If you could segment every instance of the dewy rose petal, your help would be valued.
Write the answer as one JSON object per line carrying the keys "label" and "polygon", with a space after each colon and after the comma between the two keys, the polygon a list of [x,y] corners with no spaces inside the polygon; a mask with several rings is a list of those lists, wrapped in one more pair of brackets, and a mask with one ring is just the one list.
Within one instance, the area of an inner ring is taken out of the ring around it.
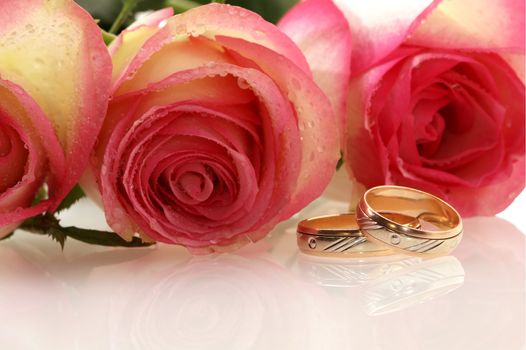
{"label": "dewy rose petal", "polygon": [[110,47],[114,65],[113,78],[113,98],[88,171],[81,182],[88,195],[103,203],[109,225],[124,238],[129,239],[136,233],[156,241],[183,245],[197,254],[228,250],[262,238],[281,220],[288,218],[318,196],[328,183],[334,171],[338,155],[338,140],[331,132],[335,120],[329,101],[314,82],[307,62],[298,47],[277,28],[250,11],[228,5],[210,4],[193,9],[174,17],[166,10],[152,14],[124,31]]}
{"label": "dewy rose petal", "polygon": [[[78,180],[84,170],[104,117],[110,86],[111,62],[100,33],[99,29],[89,14],[72,1],[58,1],[30,0],[22,2],[13,0],[3,0],[0,4],[0,104],[0,179],[0,237],[10,232],[23,220],[47,210],[53,211]],[[37,192],[46,180],[50,198],[35,206],[30,206]]]}
{"label": "dewy rose petal", "polygon": [[[472,0],[427,1],[411,2],[405,6],[388,0],[372,0],[367,2],[334,1],[350,23],[352,42],[351,74],[347,115],[349,119],[344,150],[347,167],[357,181],[367,187],[384,184],[408,185],[434,193],[452,203],[465,216],[494,214],[506,208],[524,187],[524,122],[525,117],[524,54],[524,5],[523,1]],[[312,22],[311,32],[322,38],[329,20],[336,26],[342,26],[337,16],[328,13],[318,26],[314,19],[321,11],[305,12],[305,8],[320,6],[328,7],[329,0],[306,0],[286,15],[282,28],[296,39],[301,23]],[[319,60],[321,54],[314,43],[303,48],[310,62]],[[340,57],[348,54],[340,50]]]}

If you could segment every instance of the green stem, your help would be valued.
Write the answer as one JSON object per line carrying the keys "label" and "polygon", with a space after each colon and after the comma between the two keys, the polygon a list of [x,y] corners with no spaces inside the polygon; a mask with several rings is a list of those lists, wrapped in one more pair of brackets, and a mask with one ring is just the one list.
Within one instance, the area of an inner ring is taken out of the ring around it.
{"label": "green stem", "polygon": [[176,13],[181,13],[193,8],[200,6],[201,4],[194,1],[188,0],[166,0],[164,5],[172,7]]}
{"label": "green stem", "polygon": [[123,6],[119,14],[112,25],[109,31],[110,34],[115,34],[119,31],[135,8],[137,6],[138,0],[124,0]]}
{"label": "green stem", "polygon": [[43,214],[25,221],[20,228],[31,233],[50,236],[60,244],[63,250],[67,238],[74,239],[85,243],[103,246],[114,247],[147,247],[155,243],[150,242],[146,242],[137,237],[133,237],[131,241],[126,241],[114,232],[85,229],[74,227],[66,227],[62,226],[57,218],[50,214]]}

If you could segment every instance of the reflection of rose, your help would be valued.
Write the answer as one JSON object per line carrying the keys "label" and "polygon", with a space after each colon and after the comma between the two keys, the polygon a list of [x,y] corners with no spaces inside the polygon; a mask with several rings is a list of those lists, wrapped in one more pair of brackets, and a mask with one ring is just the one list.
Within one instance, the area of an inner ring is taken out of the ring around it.
{"label": "reflection of rose", "polygon": [[[3,349],[25,349],[29,350],[46,349],[70,349],[74,335],[71,308],[64,284],[53,277],[43,267],[45,260],[49,259],[49,254],[44,255],[32,244],[18,243],[15,247],[11,247],[7,244],[0,245],[0,258],[2,262],[0,266],[0,322],[0,344]],[[35,261],[31,258],[36,256],[45,258]]]}
{"label": "reflection of rose", "polygon": [[137,231],[158,241],[185,245],[195,252],[205,253],[222,247],[261,239],[277,222],[292,215],[320,194],[332,175],[337,157],[337,142],[329,134],[334,121],[329,102],[313,82],[310,71],[299,49],[278,29],[247,10],[226,5],[210,4],[167,19],[170,11],[157,12],[123,33],[111,47],[114,65],[114,95],[93,161],[93,177],[84,184],[88,192],[97,192],[93,178],[98,179],[108,222],[115,231],[128,238]]}
{"label": "reflection of rose", "polygon": [[[78,180],[88,161],[89,155],[103,120],[109,92],[111,62],[98,28],[89,14],[72,1],[42,0],[1,0],[0,6],[0,239],[18,226],[21,221],[47,210],[54,210]],[[48,182],[49,198],[34,206],[31,205],[38,191],[44,182]]]}
{"label": "reflection of rose", "polygon": [[[334,334],[346,325],[334,315],[341,315],[338,308],[330,303],[330,299],[317,288],[301,283],[287,270],[268,261],[253,256],[249,258],[233,255],[222,255],[215,258],[194,259],[181,266],[172,266],[171,255],[166,255],[163,266],[158,260],[156,269],[146,268],[144,264],[134,264],[139,268],[134,270],[135,277],[120,285],[117,290],[109,283],[112,292],[107,294],[109,302],[99,300],[99,305],[110,305],[110,312],[107,325],[102,324],[100,328],[109,329],[112,336],[111,347],[133,349],[302,349],[335,348],[347,339],[344,334]],[[123,270],[118,270],[94,277],[93,284],[105,276],[110,281],[114,280],[116,274],[121,274]],[[157,257],[163,256],[159,249]]]}
{"label": "reflection of rose", "polygon": [[[463,0],[406,2],[402,5],[394,1],[335,1],[348,20],[352,33],[351,83],[349,106],[350,120],[345,149],[346,164],[356,179],[367,187],[384,184],[407,185],[432,192],[449,201],[465,215],[486,215],[502,211],[524,188],[524,131],[525,127],[524,84],[518,77],[519,67],[524,64],[524,1]],[[311,0],[301,4],[284,19],[282,26],[304,49],[314,71],[325,68],[323,45],[312,44],[311,37],[325,39],[322,31],[332,26],[341,28],[342,16],[335,9],[327,12],[327,1]],[[341,35],[331,40],[343,73],[347,69],[341,59],[351,48],[338,42]],[[319,74],[326,89],[342,88],[341,83],[327,83],[327,77]],[[324,20],[314,27],[314,17],[323,16]],[[315,11],[323,5],[324,11]]]}

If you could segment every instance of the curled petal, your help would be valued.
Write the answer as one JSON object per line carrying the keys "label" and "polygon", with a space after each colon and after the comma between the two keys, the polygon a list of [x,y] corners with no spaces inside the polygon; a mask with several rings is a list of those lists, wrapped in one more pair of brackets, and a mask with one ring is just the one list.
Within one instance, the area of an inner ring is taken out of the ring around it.
{"label": "curled petal", "polygon": [[[113,91],[126,78],[126,74],[132,69],[128,66],[134,61],[145,61],[141,57],[140,52],[150,51],[154,52],[156,48],[164,42],[169,40],[167,30],[160,31],[161,23],[164,23],[174,13],[172,8],[157,11],[149,15],[134,23],[129,27],[121,32],[109,47],[109,52],[111,53],[113,65],[112,78]],[[148,45],[144,49],[143,45]],[[147,54],[151,55],[151,52]]]}
{"label": "curled petal", "polygon": [[506,209],[523,190],[525,185],[525,164],[524,157],[513,160],[510,173],[503,179],[490,185],[477,188],[465,187],[455,188],[445,196],[454,206],[458,208],[461,214],[466,217],[475,216],[485,216],[494,215]]}
{"label": "curled petal", "polygon": [[370,70],[364,74],[351,81],[349,99],[349,124],[347,129],[346,142],[344,150],[345,165],[351,177],[368,187],[386,184],[390,179],[388,159],[388,151],[380,136],[380,127],[385,127],[384,123],[379,123],[373,115],[382,105],[378,106],[371,103],[379,85],[387,72],[397,64],[400,60],[392,60]]}
{"label": "curled petal", "polygon": [[524,54],[504,53],[500,55],[509,65],[513,70],[515,74],[520,80],[524,86],[526,79],[526,63]]}
{"label": "curled petal", "polygon": [[[8,188],[3,188],[0,195],[0,227],[18,223],[29,217],[39,214],[47,209],[49,203],[45,202],[33,207],[31,205],[36,193],[43,182],[46,167],[44,154],[38,139],[30,139],[30,135],[26,134],[20,124],[16,124],[11,120],[6,120],[6,116],[0,113],[0,122],[4,131],[2,136],[6,137],[7,130],[16,135],[11,135],[11,154],[19,159],[11,159],[12,164],[8,165],[3,164],[2,172],[9,170],[7,176],[15,174],[19,176],[18,178],[5,184]],[[22,153],[17,150],[16,141],[20,142],[24,146],[29,149]],[[12,167],[19,161],[24,163],[22,166],[22,173]]]}
{"label": "curled petal", "polygon": [[[482,216],[487,216],[494,215],[502,211],[511,204],[516,197],[521,193],[524,188],[525,166],[524,157],[520,157],[512,160],[506,173],[500,180],[489,185],[479,187],[467,186],[463,183],[458,183],[459,178],[454,178],[449,174],[436,170],[419,168],[420,173],[415,176],[411,173],[407,173],[400,177],[395,178],[395,183],[399,185],[408,186],[421,189],[434,194],[442,198],[452,204],[460,213],[463,217]],[[429,178],[423,176],[422,172],[428,172]],[[442,182],[440,186],[437,181]],[[453,180],[448,185],[449,180]]]}
{"label": "curled petal", "polygon": [[103,120],[107,105],[111,72],[111,62],[99,29],[89,14],[73,1],[55,0],[25,0],[22,5],[18,0],[4,0],[0,6],[0,21],[2,25],[0,32],[0,75],[5,79],[21,86],[36,102],[51,121],[63,149],[66,161],[65,171],[49,190],[52,195],[51,211],[55,209],[63,198],[79,179],[85,168]]}
{"label": "curled petal", "polygon": [[329,98],[339,119],[340,128],[342,132],[346,129],[347,121],[347,107],[348,87],[351,71],[351,34],[348,22],[338,8],[330,0],[307,0],[299,3],[282,18],[278,25],[299,46],[306,57],[314,76],[315,80]]}
{"label": "curled petal", "polygon": [[[265,46],[283,55],[288,58],[309,75],[310,70],[305,58],[298,47],[280,30],[256,14],[243,8],[220,4],[210,4],[205,6],[200,6],[187,11],[168,20],[165,26],[161,29],[144,26],[130,32],[123,32],[122,39],[118,39],[111,49],[114,62],[113,82],[115,91],[126,80],[132,78],[139,68],[164,46],[182,39],[201,36],[212,39],[217,35],[223,35],[242,39]],[[124,41],[127,45],[120,45]]]}
{"label": "curled petal", "polygon": [[169,18],[173,16],[174,12],[172,7],[168,8],[165,8],[146,15],[142,17],[135,22],[126,29],[126,31],[130,31],[134,30],[143,26],[152,27],[161,27],[166,24],[166,22]]}
{"label": "curled petal", "polygon": [[411,44],[437,48],[485,50],[505,52],[516,52],[524,54],[525,46],[525,3],[521,0],[449,0],[441,3],[412,34],[407,43]]}
{"label": "curled petal", "polygon": [[21,143],[26,150],[24,159],[13,160],[7,169],[10,173],[17,170],[13,168],[17,161],[24,161],[22,175],[12,183],[8,188],[2,189],[0,197],[0,226],[15,224],[41,213],[49,208],[50,201],[44,201],[35,206],[31,207],[31,203],[42,184],[49,168],[52,167],[55,171],[48,176],[49,187],[56,188],[59,180],[64,173],[64,157],[62,149],[51,123],[45,114],[32,98],[19,86],[11,82],[0,79],[0,122],[3,128],[9,127],[16,134],[11,136]]}
{"label": "curled petal", "polygon": [[441,1],[437,0],[378,0],[358,1],[334,0],[350,24],[352,36],[352,76],[356,75],[372,66],[388,55],[405,42],[407,37],[419,26],[421,22]]}

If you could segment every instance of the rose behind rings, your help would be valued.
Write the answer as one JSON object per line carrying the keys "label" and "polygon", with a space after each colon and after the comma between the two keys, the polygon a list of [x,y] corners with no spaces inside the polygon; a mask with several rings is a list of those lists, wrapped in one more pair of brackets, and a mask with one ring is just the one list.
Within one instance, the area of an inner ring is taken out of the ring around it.
{"label": "rose behind rings", "polygon": [[262,238],[280,221],[286,219],[320,195],[332,176],[338,157],[338,140],[332,136],[335,120],[329,101],[314,82],[308,65],[302,53],[292,41],[274,26],[250,11],[228,5],[210,4],[193,9],[173,17],[170,9],[158,11],[138,21],[122,33],[110,46],[113,63],[113,97],[89,169],[81,183],[88,194],[103,204],[109,226],[127,240],[138,232],[144,238],[162,242],[183,245],[198,254],[231,249]]}
{"label": "rose behind rings", "polygon": [[[331,2],[320,0],[308,0],[298,4],[279,24],[303,49],[318,81],[328,95],[335,96],[333,102],[342,120],[346,123],[343,144],[345,162],[354,180],[368,188],[387,183],[419,188],[443,198],[457,208],[463,216],[493,215],[505,209],[524,188],[525,116],[524,56],[525,44],[524,0],[461,0],[391,1],[387,0],[355,1],[338,0]],[[330,61],[340,67],[327,76],[327,47],[332,47]],[[348,92],[335,94],[331,88],[338,84]],[[345,36],[345,27],[351,32]]]}

